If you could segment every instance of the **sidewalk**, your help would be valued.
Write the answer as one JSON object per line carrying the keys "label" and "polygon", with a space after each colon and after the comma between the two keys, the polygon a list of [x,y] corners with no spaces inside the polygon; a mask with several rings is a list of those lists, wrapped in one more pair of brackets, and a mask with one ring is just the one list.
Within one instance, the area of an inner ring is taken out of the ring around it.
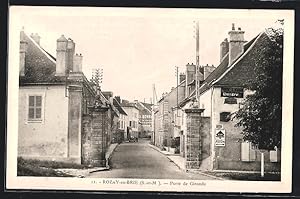
{"label": "sidewalk", "polygon": [[63,173],[71,175],[76,177],[83,178],[89,174],[95,172],[109,170],[110,168],[109,164],[109,160],[114,151],[119,144],[117,143],[115,143],[110,145],[105,155],[106,161],[106,167],[96,167],[85,169],[54,169],[59,173]]}
{"label": "sidewalk", "polygon": [[[169,152],[160,150],[159,148],[153,145],[149,144],[148,144],[150,147],[165,155],[166,155],[167,158],[174,163],[177,167],[183,171],[187,172],[186,168],[185,167],[185,159],[181,156],[178,154],[173,154]],[[204,172],[196,170],[197,171],[188,171],[188,172],[200,174],[206,176],[219,180],[224,180],[224,178],[218,176],[212,175],[209,173]]]}
{"label": "sidewalk", "polygon": [[174,154],[167,151],[163,151],[161,150],[157,147],[153,145],[149,144],[148,144],[149,146],[155,150],[156,150],[165,155],[166,155],[167,158],[173,162],[174,162],[175,165],[180,169],[184,171],[186,171],[185,166],[185,159],[181,156],[178,154]]}

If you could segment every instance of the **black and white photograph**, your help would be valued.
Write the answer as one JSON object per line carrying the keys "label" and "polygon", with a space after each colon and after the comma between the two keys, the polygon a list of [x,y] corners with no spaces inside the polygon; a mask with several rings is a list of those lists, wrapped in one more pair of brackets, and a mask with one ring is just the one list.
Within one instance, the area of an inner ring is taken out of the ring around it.
{"label": "black and white photograph", "polygon": [[294,12],[290,10],[236,9],[156,8],[20,6],[10,6],[9,13],[8,92],[7,119],[7,159],[6,172],[7,188],[18,189],[125,191],[220,192],[246,192],[291,193],[292,173],[292,159],[294,24]]}

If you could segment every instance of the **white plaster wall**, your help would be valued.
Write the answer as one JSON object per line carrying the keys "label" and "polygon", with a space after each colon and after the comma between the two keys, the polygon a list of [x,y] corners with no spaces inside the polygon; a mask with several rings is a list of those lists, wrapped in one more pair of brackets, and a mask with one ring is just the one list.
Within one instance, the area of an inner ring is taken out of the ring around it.
{"label": "white plaster wall", "polygon": [[[65,95],[65,86],[28,86],[19,88],[19,115],[18,146],[18,154],[21,156],[27,156],[32,157],[36,156],[51,157],[67,157],[68,121],[68,99]],[[27,120],[28,112],[28,96],[31,94],[38,94],[43,96],[43,112],[42,110],[43,120],[40,122],[31,122]]]}
{"label": "white plaster wall", "polygon": [[206,91],[199,96],[200,106],[200,108],[203,108],[204,110],[202,114],[202,116],[206,117],[210,117],[211,115],[211,105],[212,89],[210,89]]}
{"label": "white plaster wall", "polygon": [[[132,132],[133,131],[137,132],[138,130],[138,128],[139,124],[138,126],[139,111],[138,109],[131,107],[123,107],[123,108],[126,112],[128,116],[127,117],[127,124],[129,127],[129,121],[135,121],[137,126],[135,127],[137,128],[132,128]],[[135,118],[135,114],[136,112],[136,116]]]}

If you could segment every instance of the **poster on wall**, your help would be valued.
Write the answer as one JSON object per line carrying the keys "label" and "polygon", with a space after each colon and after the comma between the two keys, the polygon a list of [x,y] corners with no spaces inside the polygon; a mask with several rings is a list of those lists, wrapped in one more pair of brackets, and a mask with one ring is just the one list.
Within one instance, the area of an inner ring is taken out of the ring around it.
{"label": "poster on wall", "polygon": [[215,139],[215,146],[225,146],[225,129],[218,129],[216,130]]}

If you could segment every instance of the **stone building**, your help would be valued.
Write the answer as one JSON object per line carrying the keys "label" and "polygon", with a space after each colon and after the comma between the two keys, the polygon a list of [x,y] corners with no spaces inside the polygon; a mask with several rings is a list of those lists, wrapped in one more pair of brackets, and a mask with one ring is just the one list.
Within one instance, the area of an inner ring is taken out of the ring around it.
{"label": "stone building", "polygon": [[[56,50],[56,58],[46,51],[41,47],[39,35],[33,34],[30,36],[26,35],[24,31],[20,31],[20,49],[19,98],[19,103],[18,108],[19,112],[18,129],[18,156],[25,158],[33,158],[43,160],[68,161],[81,164],[86,157],[83,150],[85,142],[84,116],[92,113],[90,107],[94,106],[96,102],[108,108],[108,110],[112,108],[99,89],[93,86],[87,79],[82,71],[82,54],[75,54],[75,42],[71,39],[66,39],[63,35],[56,41],[57,45]],[[106,144],[103,150],[104,152],[110,141],[108,138]]]}

